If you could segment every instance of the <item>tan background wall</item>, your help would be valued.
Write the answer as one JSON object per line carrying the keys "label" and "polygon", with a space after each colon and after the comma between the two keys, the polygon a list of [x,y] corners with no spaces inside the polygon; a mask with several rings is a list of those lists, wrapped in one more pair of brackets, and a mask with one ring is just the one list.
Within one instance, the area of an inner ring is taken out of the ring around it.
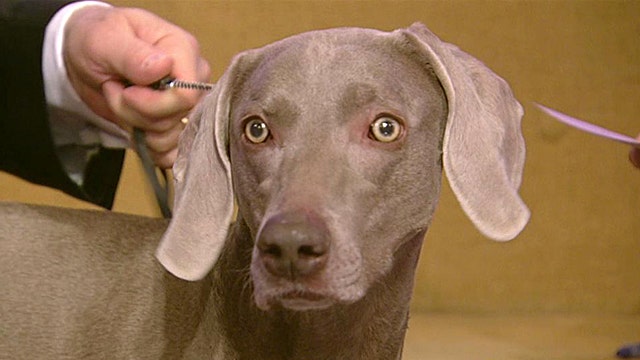
{"label": "tan background wall", "polygon": [[[522,128],[529,148],[522,194],[532,211],[532,221],[522,235],[513,242],[502,244],[490,242],[477,232],[463,214],[446,184],[440,206],[425,244],[419,269],[414,300],[414,308],[441,311],[493,312],[498,311],[575,311],[621,313],[640,313],[640,172],[628,164],[626,147],[580,133],[546,118],[531,105],[534,100],[630,135],[640,133],[640,1],[445,1],[403,2],[362,1],[356,2],[317,1],[114,1],[114,3],[149,9],[191,31],[201,42],[203,52],[214,69],[214,81],[221,74],[234,54],[306,30],[340,26],[360,26],[391,30],[418,21],[423,22],[444,40],[454,43],[480,59],[509,81],[526,110]],[[115,205],[115,211],[157,215],[149,189],[143,178],[136,158],[130,153]],[[53,191],[26,184],[5,174],[0,174],[0,200],[13,200],[81,207],[86,205]]]}

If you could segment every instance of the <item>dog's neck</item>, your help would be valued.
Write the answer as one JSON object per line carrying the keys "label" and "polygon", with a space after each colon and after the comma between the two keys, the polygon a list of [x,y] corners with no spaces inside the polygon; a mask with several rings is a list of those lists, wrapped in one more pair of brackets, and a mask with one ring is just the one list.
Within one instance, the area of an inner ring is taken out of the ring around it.
{"label": "dog's neck", "polygon": [[252,286],[249,271],[253,243],[246,224],[240,219],[235,227],[230,244],[224,251],[213,274],[214,288],[217,292],[213,294],[217,308],[217,316],[225,336],[225,341],[232,352],[240,359],[400,359],[408,318],[410,300],[413,288],[413,279],[424,232],[404,244],[396,253],[392,270],[369,289],[366,296],[355,303],[347,305],[337,305],[325,310],[297,312],[284,309],[265,311],[258,309],[253,301]]}

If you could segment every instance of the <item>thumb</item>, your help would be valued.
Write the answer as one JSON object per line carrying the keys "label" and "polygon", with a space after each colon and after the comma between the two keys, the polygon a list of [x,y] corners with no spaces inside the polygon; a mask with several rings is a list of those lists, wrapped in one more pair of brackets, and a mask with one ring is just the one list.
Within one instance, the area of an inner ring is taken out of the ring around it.
{"label": "thumb", "polygon": [[134,84],[141,85],[148,85],[170,74],[173,64],[172,58],[162,51],[136,37],[131,37],[127,39],[126,43],[119,46],[121,50],[118,55],[114,54],[111,66],[114,72],[123,78]]}

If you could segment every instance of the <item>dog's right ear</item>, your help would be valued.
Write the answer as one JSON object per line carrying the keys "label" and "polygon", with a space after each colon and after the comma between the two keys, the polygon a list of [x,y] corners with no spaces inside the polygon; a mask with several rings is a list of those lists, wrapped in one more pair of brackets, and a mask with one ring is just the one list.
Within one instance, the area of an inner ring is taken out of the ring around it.
{"label": "dog's right ear", "polygon": [[235,61],[212,90],[197,106],[189,116],[189,122],[180,139],[178,155],[173,168],[175,181],[174,216],[157,249],[156,256],[162,265],[170,272],[180,278],[192,281],[199,280],[206,276],[217,260],[226,240],[233,215],[234,205],[230,162],[227,150],[228,136],[230,84],[235,67]]}

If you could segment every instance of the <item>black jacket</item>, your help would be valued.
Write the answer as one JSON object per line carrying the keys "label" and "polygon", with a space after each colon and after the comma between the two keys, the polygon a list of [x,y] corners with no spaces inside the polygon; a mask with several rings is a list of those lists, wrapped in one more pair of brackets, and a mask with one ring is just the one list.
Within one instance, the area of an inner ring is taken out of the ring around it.
{"label": "black jacket", "polygon": [[56,155],[48,123],[48,114],[42,77],[41,60],[45,27],[55,12],[69,1],[34,0],[0,0],[0,170],[8,172],[34,183],[58,189],[68,194],[106,208],[111,208],[120,174],[124,157],[124,150],[100,148],[98,153],[87,166],[83,185],[79,186],[70,179]]}

